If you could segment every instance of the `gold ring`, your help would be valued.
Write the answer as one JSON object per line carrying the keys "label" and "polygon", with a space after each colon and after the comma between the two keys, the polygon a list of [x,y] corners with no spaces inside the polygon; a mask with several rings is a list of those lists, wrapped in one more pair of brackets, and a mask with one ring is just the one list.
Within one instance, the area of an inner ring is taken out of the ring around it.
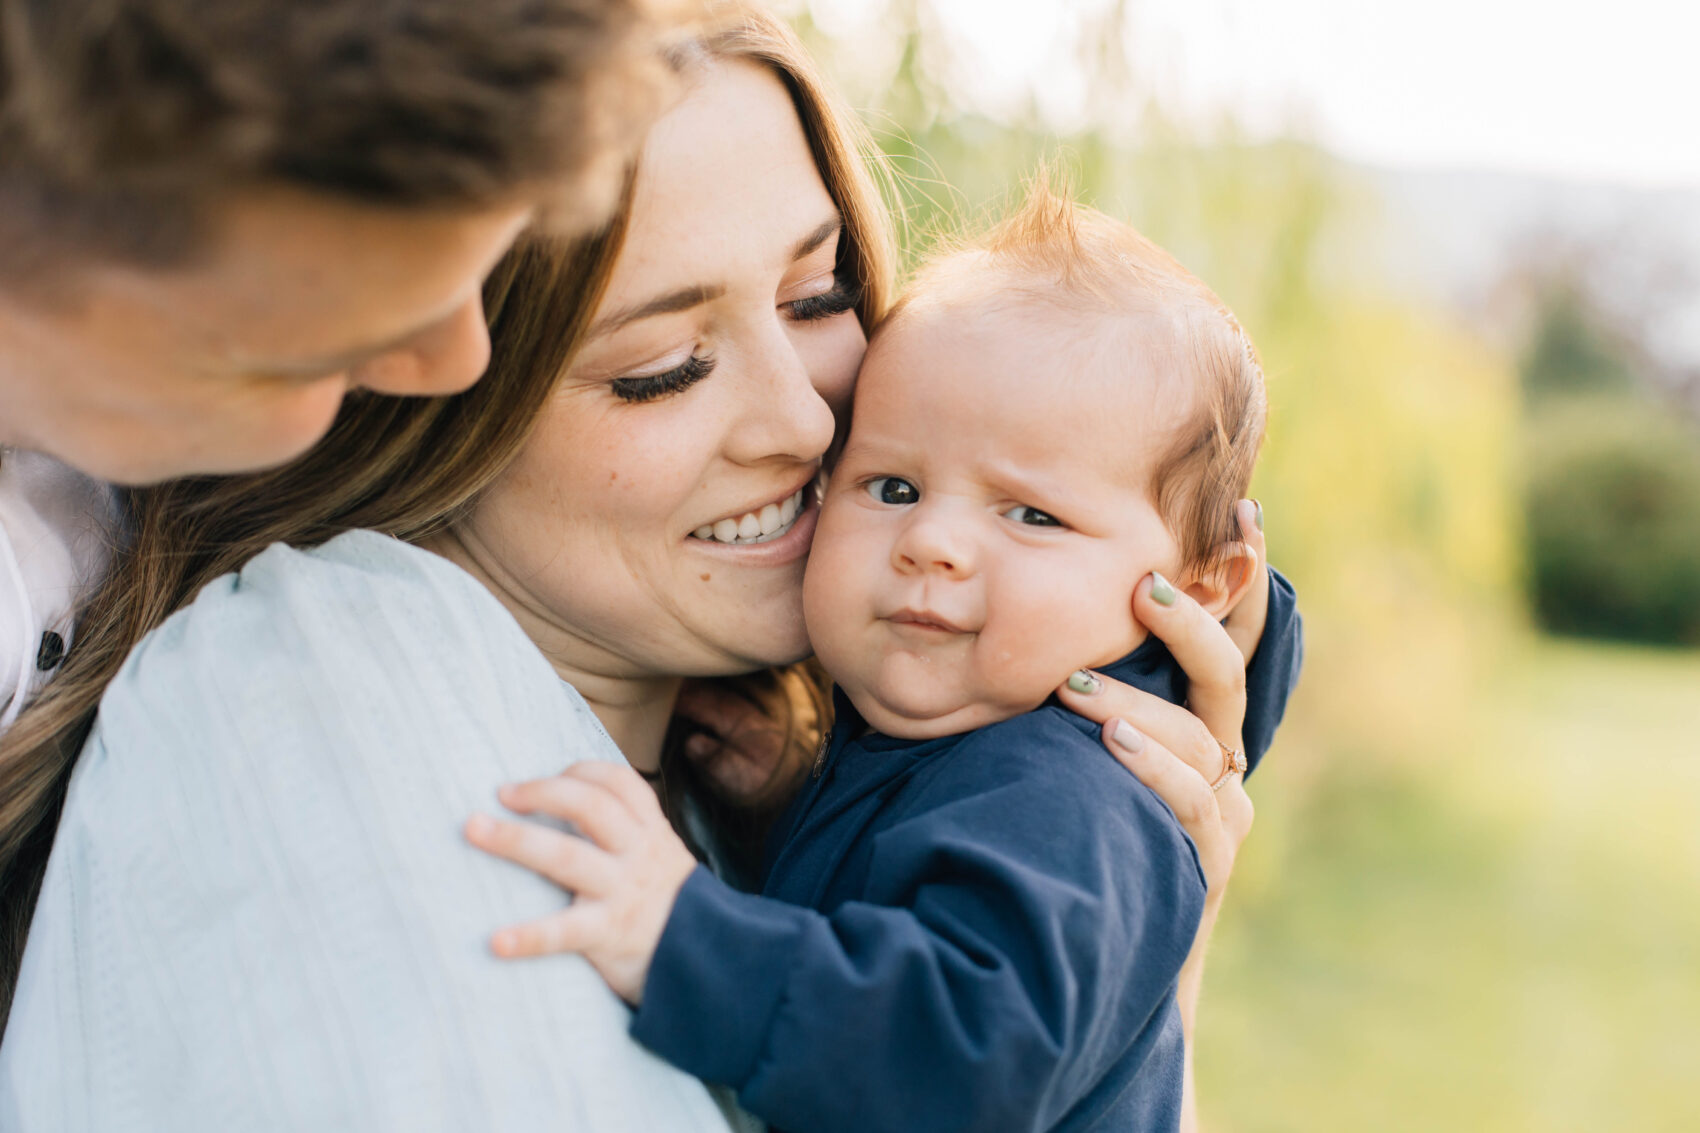
{"label": "gold ring", "polygon": [[1218,791],[1236,774],[1244,775],[1248,768],[1248,762],[1243,750],[1231,748],[1217,740],[1224,757],[1224,768],[1221,774],[1211,785],[1212,791]]}

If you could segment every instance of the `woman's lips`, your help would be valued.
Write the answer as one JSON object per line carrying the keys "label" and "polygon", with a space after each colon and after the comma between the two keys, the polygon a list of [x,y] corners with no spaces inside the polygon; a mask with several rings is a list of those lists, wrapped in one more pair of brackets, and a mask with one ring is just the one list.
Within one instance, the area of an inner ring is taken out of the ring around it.
{"label": "woman's lips", "polygon": [[812,501],[810,489],[818,479],[818,472],[783,497],[756,506],[745,512],[724,517],[695,529],[690,538],[730,546],[745,546],[762,544],[783,537],[793,526]]}
{"label": "woman's lips", "polygon": [[769,567],[791,564],[805,557],[811,546],[820,511],[819,505],[812,492],[805,490],[803,504],[790,523],[768,539],[723,543],[714,539],[699,538],[693,534],[684,540],[685,545],[710,558],[732,565],[755,567]]}

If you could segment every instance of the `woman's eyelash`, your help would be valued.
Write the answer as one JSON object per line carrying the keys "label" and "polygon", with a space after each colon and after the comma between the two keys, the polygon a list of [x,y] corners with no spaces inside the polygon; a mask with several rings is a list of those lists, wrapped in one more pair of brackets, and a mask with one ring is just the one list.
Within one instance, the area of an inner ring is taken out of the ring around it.
{"label": "woman's eyelash", "polygon": [[788,304],[792,318],[801,321],[813,321],[832,317],[855,309],[862,301],[862,286],[855,280],[841,275],[836,277],[832,288],[818,295],[798,299]]}
{"label": "woman's eyelash", "polygon": [[657,374],[614,379],[611,384],[614,393],[624,401],[636,403],[647,402],[688,388],[709,375],[715,367],[715,359],[693,354],[681,365],[671,370]]}

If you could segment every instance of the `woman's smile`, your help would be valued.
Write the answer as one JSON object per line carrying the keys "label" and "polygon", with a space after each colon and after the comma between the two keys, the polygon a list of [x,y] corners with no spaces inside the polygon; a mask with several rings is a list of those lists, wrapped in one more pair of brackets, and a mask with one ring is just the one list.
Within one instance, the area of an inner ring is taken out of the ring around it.
{"label": "woman's smile", "polygon": [[800,513],[808,504],[808,488],[816,477],[811,473],[809,479],[778,499],[767,501],[703,524],[693,531],[691,538],[727,545],[745,546],[770,542],[781,537],[792,529]]}
{"label": "woman's smile", "polygon": [[[723,562],[743,566],[768,567],[792,564],[806,556],[812,544],[819,511],[819,498],[813,487],[816,478],[811,477],[810,481],[777,503],[767,503],[757,510],[744,512],[735,518],[727,517],[698,529],[685,539],[687,547]],[[723,530],[734,536],[730,541],[719,537]],[[741,532],[753,529],[757,533],[747,538]],[[772,531],[764,530],[771,523]]]}

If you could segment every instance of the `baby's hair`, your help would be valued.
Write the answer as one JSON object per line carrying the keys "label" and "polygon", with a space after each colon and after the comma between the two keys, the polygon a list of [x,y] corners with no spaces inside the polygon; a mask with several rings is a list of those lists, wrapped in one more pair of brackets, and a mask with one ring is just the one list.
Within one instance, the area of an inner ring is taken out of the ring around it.
{"label": "baby's hair", "polygon": [[1183,376],[1196,394],[1191,415],[1176,428],[1171,448],[1157,461],[1152,482],[1153,501],[1180,545],[1183,571],[1204,572],[1217,565],[1221,546],[1240,539],[1234,505],[1245,496],[1264,434],[1267,404],[1262,367],[1253,344],[1231,312],[1204,283],[1130,225],[1076,202],[1067,179],[1043,168],[1030,179],[1020,206],[979,234],[949,238],[919,271],[892,312],[893,318],[914,301],[957,284],[966,268],[971,279],[994,279],[1000,295],[1055,304],[1070,314],[1114,316],[1161,314],[1173,319],[1176,355],[1189,372]]}

